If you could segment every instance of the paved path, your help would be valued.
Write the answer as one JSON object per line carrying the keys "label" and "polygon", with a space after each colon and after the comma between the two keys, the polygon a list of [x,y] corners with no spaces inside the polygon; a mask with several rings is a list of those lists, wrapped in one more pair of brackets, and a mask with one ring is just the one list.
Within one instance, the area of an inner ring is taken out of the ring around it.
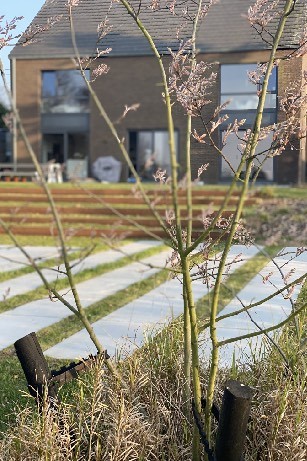
{"label": "paved path", "polygon": [[[161,245],[160,243],[152,240],[142,240],[125,245],[120,248],[121,251],[113,250],[106,250],[89,256],[83,260],[75,260],[71,262],[71,266],[75,265],[71,271],[75,274],[86,269],[91,269],[99,265],[114,262],[122,258],[126,255],[130,255]],[[32,272],[0,283],[0,301],[5,295],[5,299],[28,292],[42,286],[42,281],[36,272]],[[43,270],[43,274],[49,282],[67,277],[65,276],[67,275],[58,273],[57,269],[65,271],[63,264],[59,267],[47,268]],[[38,253],[34,248],[31,252],[31,254]]]}
{"label": "paved path", "polygon": [[[238,294],[238,298],[246,305],[256,302],[272,294],[277,290],[284,286],[282,276],[272,261],[250,281]],[[253,320],[262,328],[268,328],[284,320],[291,313],[292,307],[290,300],[285,298],[280,294],[271,299],[261,306],[250,309],[250,314]],[[260,354],[263,349],[263,336],[259,336],[254,338],[246,339],[229,344],[221,348],[220,353],[220,364],[227,367],[232,365],[234,355],[242,364],[249,359],[252,350],[254,355]],[[217,334],[220,341],[235,337],[260,330],[253,323],[247,313],[244,312],[235,316],[227,318],[218,322]],[[282,253],[288,253],[274,259],[275,263],[281,268],[284,275],[288,274],[292,270],[296,271],[288,278],[288,283],[301,276],[307,272],[307,252],[305,252],[292,261],[291,260],[296,251],[296,248],[290,247],[284,249]],[[223,309],[219,315],[226,315],[242,308],[242,306],[238,299],[234,299]],[[208,339],[209,335],[207,333],[200,336],[201,349],[200,352],[203,356],[209,356],[210,346]],[[292,296],[293,301],[297,298],[300,288],[296,287]],[[273,273],[265,284],[262,279],[271,273]]]}
{"label": "paved path", "polygon": [[[129,303],[101,319],[93,324],[94,329],[101,342],[111,356],[115,355],[119,351],[124,350],[124,354],[132,352],[136,348],[141,346],[147,331],[151,328],[159,329],[172,318],[179,316],[183,311],[183,304],[181,290],[181,284],[176,278],[163,284],[139,298]],[[44,353],[50,357],[73,359],[77,357],[85,357],[90,353],[96,353],[96,349],[88,338],[88,334],[84,329],[56,345],[48,350]],[[254,247],[247,248],[239,245],[232,248],[227,262],[232,262],[237,255],[239,260],[230,267],[231,273],[259,251]],[[206,285],[200,280],[193,282],[195,301],[206,295],[209,290]],[[218,262],[211,263],[211,269],[217,267]],[[242,252],[242,257],[239,256]]]}
{"label": "paved path", "polygon": [[[0,272],[7,272],[18,269],[23,268],[29,265],[28,259],[25,256],[17,247],[9,245],[0,245]],[[51,258],[55,258],[59,257],[59,251],[56,247],[40,246],[30,247],[32,246],[25,246],[24,248],[37,263],[43,262],[43,261]]]}
{"label": "paved path", "polygon": [[[167,250],[143,259],[139,262],[135,262],[84,282],[77,284],[77,289],[84,308],[105,298],[116,293],[118,291],[126,288],[132,284],[141,281],[158,272],[164,265],[171,251]],[[37,331],[43,328],[51,325],[70,315],[71,311],[59,302],[52,302],[48,298],[31,302],[0,314],[0,350],[12,344],[18,339],[33,331]],[[74,305],[73,297],[71,293],[67,293],[67,289],[60,292],[68,301]],[[150,270],[146,264],[154,265]]]}

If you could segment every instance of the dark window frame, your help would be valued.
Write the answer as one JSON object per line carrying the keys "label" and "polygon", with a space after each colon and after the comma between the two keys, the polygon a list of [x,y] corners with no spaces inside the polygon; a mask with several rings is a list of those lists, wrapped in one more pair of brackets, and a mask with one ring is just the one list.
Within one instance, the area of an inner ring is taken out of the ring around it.
{"label": "dark window frame", "polygon": [[[75,69],[46,69],[41,70],[41,114],[64,114],[62,113],[71,114],[90,112],[90,97],[89,92],[79,70]],[[57,78],[54,79],[54,86],[48,94],[46,81],[43,78],[49,74],[56,76],[57,73],[73,72],[77,75],[80,75],[80,82],[82,82],[79,88],[85,91],[85,96],[79,95],[77,96],[67,93],[61,94],[61,87]],[[69,111],[55,109],[58,107],[65,107],[65,103],[69,108],[75,107],[77,110],[67,110]],[[78,103],[74,106],[67,103],[68,97],[72,97],[71,101]],[[86,69],[85,72],[88,78],[90,78],[90,70]]]}
{"label": "dark window frame", "polygon": [[[155,142],[154,137],[155,133],[161,133],[168,134],[168,130],[164,128],[139,128],[135,129],[131,128],[132,129],[128,129],[128,138],[129,146],[128,146],[130,157],[131,155],[131,147],[130,143],[132,134],[136,135],[136,151],[134,157],[134,161],[133,163],[139,175],[141,173],[140,168],[140,163],[138,158],[139,144],[139,139],[138,135],[141,133],[151,133],[151,143],[152,147],[151,149],[153,153],[155,150]],[[179,155],[180,137],[180,133],[179,129],[175,128],[174,131],[176,137],[177,134],[177,139],[175,140],[176,144],[176,155],[178,161]],[[132,175],[130,170],[129,177],[133,176]]]}

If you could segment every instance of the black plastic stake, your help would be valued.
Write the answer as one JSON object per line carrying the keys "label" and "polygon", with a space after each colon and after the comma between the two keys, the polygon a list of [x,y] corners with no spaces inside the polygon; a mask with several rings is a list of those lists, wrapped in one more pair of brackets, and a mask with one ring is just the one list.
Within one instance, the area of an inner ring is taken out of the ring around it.
{"label": "black plastic stake", "polygon": [[251,402],[253,392],[251,388],[233,380],[228,380],[226,384],[219,418],[219,422],[215,450],[215,461],[242,461],[247,425],[250,412]]}
{"label": "black plastic stake", "polygon": [[35,333],[33,332],[16,341],[14,345],[19,360],[23,369],[27,381],[30,394],[37,399],[38,405],[42,400],[45,393],[51,400],[55,401],[58,398],[54,384],[48,386],[48,382],[51,377],[51,373]]}

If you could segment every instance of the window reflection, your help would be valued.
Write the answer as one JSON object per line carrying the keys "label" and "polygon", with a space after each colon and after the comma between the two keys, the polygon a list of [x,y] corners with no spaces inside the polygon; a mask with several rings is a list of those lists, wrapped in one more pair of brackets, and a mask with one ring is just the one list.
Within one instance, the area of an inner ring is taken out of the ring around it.
{"label": "window reflection", "polygon": [[[131,131],[129,134],[129,145],[130,157],[137,171],[143,179],[153,181],[153,176],[159,168],[166,171],[168,177],[171,173],[171,167],[169,145],[169,137],[167,131],[158,130],[156,131],[143,130],[141,131]],[[178,153],[178,133],[176,130],[174,134],[176,150]]]}
{"label": "window reflection", "polygon": [[[261,84],[258,86],[249,81],[248,72],[256,70],[258,65],[254,64],[242,64],[228,65],[221,65],[221,103],[228,101],[230,101],[226,110],[243,110],[256,109],[258,104],[257,90],[261,89]],[[277,87],[277,69],[274,68],[269,79],[268,86],[268,92],[265,103],[265,108],[276,109],[277,101],[276,95]]]}
{"label": "window reflection", "polygon": [[[83,78],[78,70],[58,70],[54,71],[42,71],[42,113],[74,113],[89,112],[89,93]],[[89,78],[89,70],[86,70],[86,77]]]}
{"label": "window reflection", "polygon": [[[232,133],[228,136],[226,145],[222,147],[223,155],[221,165],[221,178],[228,180],[232,178],[240,163],[242,158],[242,149],[241,144],[245,134],[245,130],[238,130],[238,134]],[[272,181],[273,179],[273,158],[269,156],[270,149],[273,142],[273,132],[270,132],[266,138],[259,141],[256,147],[254,165],[252,172],[252,176],[257,172],[259,180]],[[222,131],[222,138],[224,137],[226,132]],[[261,171],[258,173],[258,168]]]}

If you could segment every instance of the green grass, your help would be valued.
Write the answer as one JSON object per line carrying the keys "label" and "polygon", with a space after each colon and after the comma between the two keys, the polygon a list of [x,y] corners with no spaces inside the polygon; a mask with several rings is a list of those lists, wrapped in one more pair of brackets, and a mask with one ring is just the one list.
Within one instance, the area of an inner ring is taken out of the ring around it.
{"label": "green grass", "polygon": [[[117,292],[113,295],[109,296],[86,308],[87,317],[91,323],[95,322],[114,311],[145,294],[167,280],[169,273],[167,270],[163,270],[158,273],[140,282],[133,284],[126,288]],[[83,324],[73,315],[70,316],[51,326],[41,330],[37,334],[39,340],[43,350],[45,350],[55,345],[60,341],[68,337],[84,328]]]}
{"label": "green grass", "polygon": [[[12,346],[0,352],[0,366],[2,372],[0,376],[0,431],[5,429],[7,422],[14,419],[14,410],[16,401],[21,407],[27,403],[23,394],[27,391],[26,387],[25,378]],[[132,285],[125,289],[120,291],[113,295],[88,307],[86,311],[89,319],[92,323],[122,306],[144,294],[166,280],[168,276],[168,271],[164,270],[138,283]],[[44,351],[67,337],[81,330],[83,326],[75,316],[72,315],[59,322],[38,332],[37,337]],[[48,359],[50,369],[56,369],[66,363],[62,360]]]}
{"label": "green grass", "polygon": [[[114,262],[98,265],[93,268],[84,270],[74,275],[74,279],[75,283],[80,283],[108,272],[122,267],[134,261],[140,261],[138,260],[154,255],[167,247],[160,246],[156,247],[150,248],[130,256],[126,256]],[[48,297],[48,293],[45,287],[43,286],[36,289],[0,302],[0,313],[14,308],[29,302]],[[51,286],[55,286],[58,291],[69,287],[68,280],[66,278],[52,282]]]}
{"label": "green grass", "polygon": [[[168,271],[164,270],[158,273],[115,294],[90,306],[86,310],[87,314],[91,322],[94,322],[131,301],[141,296],[158,285],[166,280],[168,276]],[[11,412],[15,401],[22,401],[21,395],[19,389],[25,390],[24,378],[16,357],[12,356],[13,351],[11,347],[0,353],[0,364],[4,363],[4,374],[0,376],[0,387],[5,395],[5,389],[10,386],[9,394],[8,398],[3,399],[3,404],[0,408],[0,422],[5,420],[5,415]],[[221,310],[232,298],[268,261],[265,256],[257,255],[247,262],[227,278],[227,290],[226,285],[222,287],[221,294],[221,301],[219,307]],[[37,335],[43,350],[48,349],[60,341],[82,329],[83,326],[75,316],[71,315],[57,323],[38,332]],[[201,317],[207,316],[208,312],[208,305],[210,298],[210,294],[200,300],[197,304],[198,312]],[[266,249],[272,257],[279,249],[275,247]],[[92,278],[92,271],[86,271],[81,277]],[[57,369],[57,364],[63,364],[63,361],[55,362],[52,367]],[[99,268],[103,272],[111,269],[106,266]],[[10,383],[10,376],[11,372],[15,377],[12,383]],[[120,265],[126,262],[121,261]]]}
{"label": "green grass", "polygon": [[[273,246],[271,247],[265,247],[264,250],[268,253],[269,257],[259,253],[245,263],[228,276],[226,280],[222,285],[220,291],[220,295],[218,309],[218,313],[227,305],[262,268],[270,261],[270,257],[274,257],[282,247]],[[210,307],[212,299],[212,292],[211,292],[199,300],[196,305],[200,322],[200,328],[205,319],[210,315]]]}
{"label": "green grass", "polygon": [[[10,424],[14,423],[16,419],[16,415],[20,408],[30,405],[34,408],[34,404],[33,399],[30,398],[25,377],[19,361],[12,351],[0,351],[0,358],[1,373],[0,382],[0,439],[1,437],[1,432],[5,431],[9,428]],[[54,369],[58,369],[66,363],[62,360],[51,359],[47,357],[47,360],[50,370]]]}
{"label": "green grass", "polygon": [[[36,272],[32,265],[26,265],[22,268],[4,272],[0,272],[0,283],[29,273]],[[43,269],[44,268],[48,268],[56,266],[61,265],[63,262],[61,258],[51,258],[37,264],[39,268]],[[78,250],[72,252],[68,255],[68,259],[71,261],[78,258],[82,257],[83,252]],[[96,247],[93,251],[93,253],[98,251]],[[0,261],[5,261],[4,259],[0,258]],[[1,255],[1,249],[0,252]]]}
{"label": "green grass", "polygon": [[[21,246],[29,245],[32,246],[59,246],[59,241],[57,237],[51,236],[21,236],[17,235],[16,237]],[[69,248],[70,247],[86,248],[92,244],[96,245],[100,245],[104,248],[105,243],[101,237],[93,237],[95,238],[72,236],[74,237],[67,238],[66,242]],[[12,241],[9,236],[5,234],[1,234],[0,237],[2,245],[12,245]],[[123,242],[130,241],[128,240],[123,240]]]}
{"label": "green grass", "polygon": [[266,186],[258,189],[263,195],[264,198],[278,198],[307,199],[307,187],[286,187],[270,186]]}

